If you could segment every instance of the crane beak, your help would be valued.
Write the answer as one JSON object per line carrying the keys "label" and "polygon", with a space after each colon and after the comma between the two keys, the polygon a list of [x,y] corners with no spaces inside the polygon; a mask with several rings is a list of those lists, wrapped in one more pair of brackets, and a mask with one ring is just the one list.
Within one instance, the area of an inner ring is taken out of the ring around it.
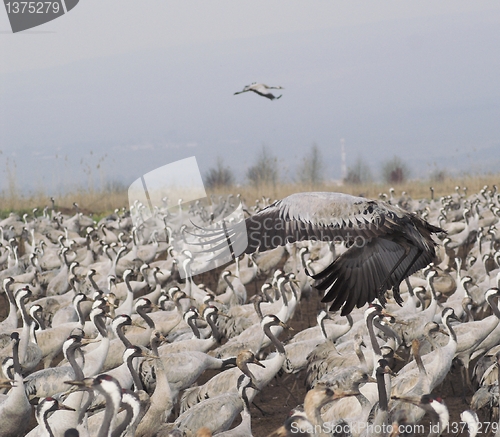
{"label": "crane beak", "polygon": [[402,400],[400,401],[411,403],[415,405],[418,405],[420,402],[420,398],[416,397],[408,396],[392,396],[391,399],[398,400]]}
{"label": "crane beak", "polygon": [[100,341],[101,340],[97,340],[97,338],[82,338],[80,342],[82,346],[85,345],[93,343]]}
{"label": "crane beak", "polygon": [[281,326],[285,329],[287,329],[291,331],[295,331],[294,330],[291,326],[286,324],[286,323],[281,322],[280,321],[279,326]]}
{"label": "crane beak", "polygon": [[396,319],[394,319],[394,322],[401,325],[408,326],[409,324],[409,323],[402,320]]}
{"label": "crane beak", "polygon": [[65,384],[67,384],[78,387],[83,390],[89,388],[91,388],[93,384],[93,378],[85,378],[82,380],[76,380],[64,381]]}
{"label": "crane beak", "polygon": [[146,330],[147,328],[141,325],[135,321],[133,321],[131,325],[132,326],[134,326],[138,328]]}
{"label": "crane beak", "polygon": [[6,379],[0,379],[0,388],[8,388],[15,387],[14,382],[15,382],[14,380]]}
{"label": "crane beak", "polygon": [[332,398],[332,400],[340,399],[344,397],[355,396],[359,395],[361,393],[358,391],[352,391],[346,390],[348,391],[344,391],[334,392],[334,394]]}
{"label": "crane beak", "polygon": [[393,375],[391,376],[395,376],[396,375],[389,366],[385,366],[383,369],[383,373]]}
{"label": "crane beak", "polygon": [[161,358],[159,356],[147,353],[148,352],[144,352],[140,355],[145,358],[157,359]]}
{"label": "crane beak", "polygon": [[254,357],[253,361],[250,362],[254,364],[255,364],[263,368],[265,368],[265,367],[258,359]]}
{"label": "crane beak", "polygon": [[161,342],[166,342],[167,340],[165,336],[158,331],[157,334],[160,334],[157,337],[157,339]]}
{"label": "crane beak", "polygon": [[330,314],[330,312],[326,311],[326,314],[325,319],[332,320],[333,320],[333,318],[334,314]]}
{"label": "crane beak", "polygon": [[63,404],[59,404],[58,407],[59,410],[76,411],[76,410]]}
{"label": "crane beak", "polygon": [[395,359],[401,362],[405,362],[405,361],[401,356],[396,353],[393,354],[394,359]]}
{"label": "crane beak", "polygon": [[253,382],[252,380],[247,386],[248,388],[252,388],[257,391],[261,391],[260,390]]}

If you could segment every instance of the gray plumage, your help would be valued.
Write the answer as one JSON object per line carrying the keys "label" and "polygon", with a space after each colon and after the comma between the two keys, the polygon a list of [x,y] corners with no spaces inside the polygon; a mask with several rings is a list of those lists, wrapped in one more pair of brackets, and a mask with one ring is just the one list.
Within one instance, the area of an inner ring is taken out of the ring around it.
{"label": "gray plumage", "polygon": [[13,343],[14,375],[15,384],[4,401],[0,403],[0,416],[1,420],[0,427],[0,437],[19,437],[25,435],[25,431],[29,423],[32,408],[25,394],[18,353],[19,347],[19,334],[15,331],[11,336]]}
{"label": "gray plumage", "polygon": [[399,285],[404,279],[432,262],[435,257],[436,242],[432,238],[433,234],[445,232],[415,215],[382,201],[371,200],[340,193],[322,192],[293,194],[272,204],[245,220],[245,228],[240,224],[229,226],[224,230],[209,233],[213,250],[222,250],[230,240],[230,250],[244,247],[247,239],[245,253],[261,252],[296,241],[313,240],[342,242],[349,248],[324,270],[312,277],[317,280],[315,288],[326,293],[322,302],[332,302],[330,310],[336,311],[342,308],[342,315],[349,314],[354,307],[360,307],[378,297],[384,304],[386,291],[392,288],[397,302],[403,303],[399,293]]}
{"label": "gray plumage", "polygon": [[281,94],[277,97],[272,94],[269,90],[272,89],[284,89],[280,86],[275,87],[271,86],[268,86],[264,84],[260,83],[255,83],[255,82],[250,85],[245,86],[243,90],[233,94],[235,95],[251,91],[263,97],[265,97],[271,100],[277,99],[281,98]]}

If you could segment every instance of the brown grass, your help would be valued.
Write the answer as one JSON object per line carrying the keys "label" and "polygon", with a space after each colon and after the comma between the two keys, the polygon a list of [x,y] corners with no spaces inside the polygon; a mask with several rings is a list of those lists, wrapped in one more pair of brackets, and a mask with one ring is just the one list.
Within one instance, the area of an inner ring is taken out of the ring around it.
{"label": "brown grass", "polygon": [[[257,188],[250,186],[244,186],[217,190],[214,194],[231,194],[240,193],[242,198],[250,205],[254,204],[255,200],[264,197],[269,198],[272,200],[283,198],[293,193],[312,191],[329,191],[340,192],[353,195],[359,195],[370,198],[378,198],[381,193],[388,194],[391,186],[381,183],[377,183],[354,185],[345,184],[341,185],[333,183],[325,183],[320,185],[312,186],[301,184],[282,184],[275,186],[265,186]],[[415,199],[430,198],[430,187],[434,187],[434,196],[437,198],[454,193],[456,186],[462,187],[467,187],[468,194],[477,192],[486,185],[490,187],[500,184],[500,175],[485,175],[483,176],[465,176],[462,178],[446,178],[441,181],[417,180],[412,180],[402,184],[393,186],[398,197],[404,191],[410,196]]]}
{"label": "brown grass", "polygon": [[[76,202],[84,213],[102,214],[114,211],[117,208],[128,207],[128,200],[127,191],[88,191],[81,189],[71,193],[61,196],[54,196],[56,208],[64,212],[74,211],[73,203]],[[2,206],[0,212],[1,216],[6,216],[10,212],[26,212],[30,213],[32,209],[36,207],[40,210],[37,214],[39,215],[45,206],[52,206],[50,196],[44,193],[40,193],[29,195],[11,195],[3,192],[0,196],[0,203]]]}
{"label": "brown grass", "polygon": [[[223,195],[234,194],[241,194],[242,199],[249,205],[254,205],[256,200],[265,197],[273,200],[282,198],[296,192],[317,191],[332,191],[364,196],[370,198],[377,198],[382,193],[388,193],[391,187],[385,184],[379,183],[356,185],[340,185],[333,183],[326,183],[314,186],[290,183],[271,186],[254,187],[249,185],[207,191],[207,194]],[[398,196],[404,191],[413,198],[417,199],[430,197],[429,187],[433,185],[436,198],[454,193],[456,186],[467,187],[469,194],[477,192],[485,185],[490,187],[500,183],[500,175],[486,175],[482,176],[465,176],[461,178],[446,178],[442,181],[417,180],[409,181],[404,184],[393,186]],[[79,189],[74,192],[61,196],[55,196],[56,208],[63,210],[73,210],[73,202],[77,202],[84,213],[104,214],[110,212],[117,208],[128,207],[127,190],[91,190]],[[20,195],[16,189],[0,193],[1,216],[6,216],[10,211],[23,212],[29,212],[37,206],[40,210],[51,205],[50,195],[43,193],[37,193],[29,195]]]}

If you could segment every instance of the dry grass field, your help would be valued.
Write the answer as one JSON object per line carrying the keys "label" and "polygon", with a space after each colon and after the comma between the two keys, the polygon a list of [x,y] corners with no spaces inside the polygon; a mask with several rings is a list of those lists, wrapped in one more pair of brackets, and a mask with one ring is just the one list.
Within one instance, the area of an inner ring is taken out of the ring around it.
{"label": "dry grass field", "polygon": [[[293,193],[313,191],[324,191],[339,192],[371,198],[377,198],[383,193],[389,194],[391,186],[382,183],[360,184],[348,184],[326,183],[315,185],[288,183],[289,184],[264,185],[257,187],[246,185],[207,190],[208,195],[217,195],[240,194],[243,201],[248,205],[254,205],[257,199],[267,198],[272,200],[281,199]],[[98,190],[81,187],[73,192],[55,197],[55,203],[60,211],[73,210],[73,203],[76,202],[84,213],[91,213],[98,216],[111,212],[117,208],[128,207],[128,198],[126,189],[106,189]],[[421,180],[411,180],[405,183],[393,186],[397,195],[404,192],[414,199],[429,198],[431,185],[434,189],[434,194],[436,198],[453,193],[457,186],[461,188],[466,187],[469,193],[477,192],[485,185],[491,186],[500,184],[500,175],[488,175],[465,176],[461,178],[445,178],[439,181]],[[13,188],[0,193],[0,216],[5,217],[10,211],[23,212],[30,212],[35,207],[42,209],[46,206],[51,205],[51,194],[43,192],[32,194],[22,194]]]}

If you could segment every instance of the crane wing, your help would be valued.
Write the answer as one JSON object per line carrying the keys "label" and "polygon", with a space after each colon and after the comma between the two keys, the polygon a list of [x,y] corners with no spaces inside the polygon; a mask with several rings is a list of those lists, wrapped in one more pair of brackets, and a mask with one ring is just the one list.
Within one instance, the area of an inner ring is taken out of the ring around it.
{"label": "crane wing", "polygon": [[246,253],[252,253],[258,250],[264,251],[293,242],[311,240],[337,242],[345,242],[348,247],[356,242],[361,244],[370,239],[402,230],[403,213],[398,216],[398,211],[380,207],[377,202],[338,193],[298,193],[278,201],[254,215],[246,219],[246,227],[248,238]]}
{"label": "crane wing", "polygon": [[204,243],[214,251],[231,252],[231,254],[250,253],[269,250],[290,243],[301,241],[312,241],[343,242],[349,249],[322,272],[312,278],[319,280],[315,288],[327,292],[323,302],[332,302],[331,310],[342,310],[342,315],[348,314],[355,306],[360,307],[378,297],[384,302],[384,292],[394,287],[394,297],[399,302],[399,284],[405,278],[429,264],[434,259],[436,242],[432,238],[433,234],[443,231],[414,215],[386,203],[338,193],[298,193],[276,202],[242,222],[231,224],[205,235]]}
{"label": "crane wing", "polygon": [[268,92],[264,92],[258,91],[254,89],[252,89],[252,91],[259,95],[267,98],[271,100],[277,99],[276,98],[272,93]]}
{"label": "crane wing", "polygon": [[[355,306],[359,308],[378,297],[384,303],[384,292],[395,286],[398,287],[402,280],[428,265],[435,256],[434,249],[427,251],[422,251],[416,247],[412,247],[406,255],[404,247],[396,242],[382,238],[374,238],[364,246],[353,245],[322,272],[312,277],[319,281],[314,285],[318,290],[327,292],[321,302],[333,302],[329,310],[334,311],[342,309],[342,315],[349,314]],[[404,255],[404,258],[391,275],[391,270]]]}

